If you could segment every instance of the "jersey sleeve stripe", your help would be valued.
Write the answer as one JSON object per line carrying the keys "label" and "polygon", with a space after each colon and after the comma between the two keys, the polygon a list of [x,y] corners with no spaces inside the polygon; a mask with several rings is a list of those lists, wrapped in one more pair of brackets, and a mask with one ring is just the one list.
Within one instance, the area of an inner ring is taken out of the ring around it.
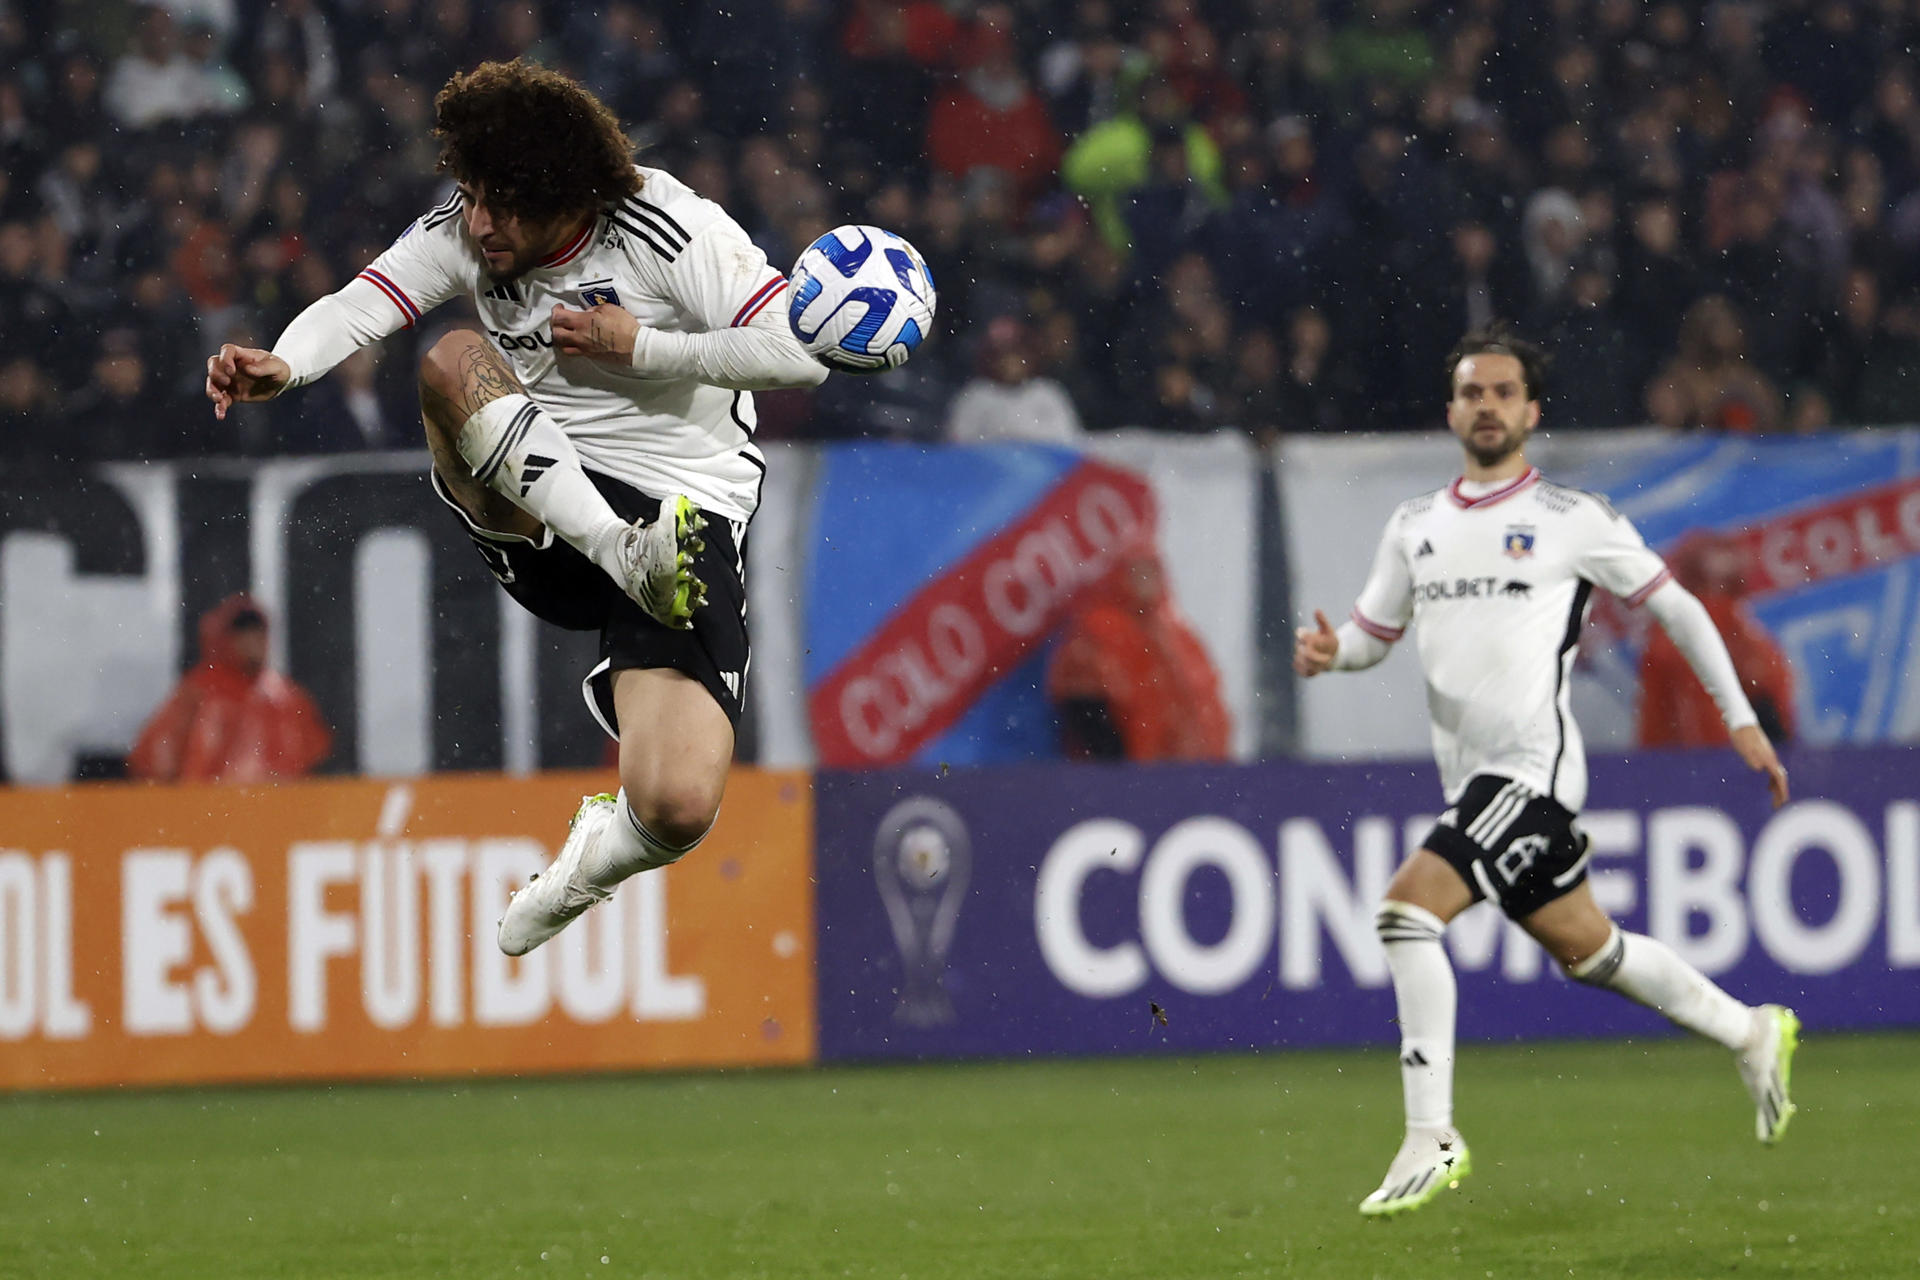
{"label": "jersey sleeve stripe", "polygon": [[740,309],[730,323],[730,327],[739,327],[748,323],[775,297],[788,286],[788,282],[784,277],[776,275],[762,286]]}
{"label": "jersey sleeve stripe", "polygon": [[1404,634],[1404,628],[1393,628],[1369,619],[1356,606],[1351,612],[1351,618],[1360,629],[1375,638],[1389,643],[1399,640]]}
{"label": "jersey sleeve stripe", "polygon": [[1672,580],[1674,576],[1670,568],[1663,567],[1649,582],[1636,591],[1624,601],[1629,608],[1637,608],[1642,604],[1656,591],[1667,582]]}
{"label": "jersey sleeve stripe", "polygon": [[422,313],[405,292],[381,273],[370,267],[360,272],[360,278],[366,279],[381,289],[401,311],[406,320],[406,327],[410,327],[421,317]]}

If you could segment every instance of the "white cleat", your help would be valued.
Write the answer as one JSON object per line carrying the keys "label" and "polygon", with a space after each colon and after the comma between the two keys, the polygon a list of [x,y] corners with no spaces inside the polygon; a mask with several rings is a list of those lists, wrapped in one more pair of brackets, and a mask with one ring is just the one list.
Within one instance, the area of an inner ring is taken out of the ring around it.
{"label": "white cleat", "polygon": [[1360,1214],[1371,1217],[1384,1217],[1418,1209],[1445,1190],[1457,1186],[1471,1171],[1469,1151],[1457,1129],[1408,1132],[1381,1185],[1359,1205]]}
{"label": "white cleat", "polygon": [[593,905],[611,898],[613,890],[600,888],[585,881],[581,865],[584,854],[595,845],[615,815],[615,797],[609,793],[584,798],[572,820],[570,832],[553,862],[513,895],[498,925],[497,941],[501,951],[510,956],[522,956],[545,942]]}
{"label": "white cleat", "polygon": [[650,523],[635,523],[621,534],[617,549],[627,594],[651,616],[671,629],[690,630],[694,611],[706,603],[707,585],[693,573],[694,557],[705,548],[704,540],[698,536],[707,522],[688,497],[676,493],[662,500],[659,518]]}
{"label": "white cleat", "polygon": [[1773,1144],[1780,1140],[1797,1109],[1790,1097],[1791,1060],[1797,1048],[1800,1023],[1793,1011],[1780,1005],[1768,1004],[1755,1009],[1755,1027],[1748,1046],[1737,1057],[1737,1065],[1744,1084],[1756,1107],[1755,1135],[1762,1143]]}

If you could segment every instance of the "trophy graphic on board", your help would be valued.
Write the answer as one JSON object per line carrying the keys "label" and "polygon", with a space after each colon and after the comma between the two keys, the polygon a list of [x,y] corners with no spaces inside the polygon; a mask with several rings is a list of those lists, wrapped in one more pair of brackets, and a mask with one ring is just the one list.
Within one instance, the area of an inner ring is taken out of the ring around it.
{"label": "trophy graphic on board", "polygon": [[919,795],[899,802],[879,821],[874,848],[875,881],[903,962],[904,973],[894,1020],[913,1026],[930,1027],[952,1022],[957,1015],[941,979],[970,876],[971,858],[970,837],[958,813],[949,804]]}

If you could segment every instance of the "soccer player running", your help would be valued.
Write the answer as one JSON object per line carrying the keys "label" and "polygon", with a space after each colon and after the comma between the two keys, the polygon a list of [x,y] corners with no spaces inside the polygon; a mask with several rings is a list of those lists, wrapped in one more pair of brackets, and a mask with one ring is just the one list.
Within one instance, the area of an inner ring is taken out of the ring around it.
{"label": "soccer player running", "polygon": [[1787,1088],[1799,1022],[1778,1005],[1745,1006],[1657,940],[1621,930],[1598,908],[1587,881],[1588,840],[1573,824],[1588,789],[1583,745],[1570,714],[1569,681],[1577,636],[1595,585],[1653,613],[1713,697],[1742,761],[1767,777],[1775,808],[1788,800],[1787,775],[1758,723],[1707,611],[1603,497],[1549,483],[1525,460],[1525,444],[1539,422],[1544,355],[1501,325],[1466,335],[1450,357],[1449,425],[1466,451],[1464,474],[1447,487],[1407,500],[1391,516],[1350,620],[1336,629],[1317,611],[1316,627],[1298,629],[1293,664],[1301,677],[1371,667],[1413,623],[1427,686],[1435,753],[1449,809],[1391,880],[1375,920],[1391,973],[1400,1025],[1406,1136],[1383,1181],[1358,1207],[1368,1217],[1417,1209],[1470,1172],[1469,1150],[1451,1119],[1457,985],[1441,937],[1449,921],[1476,901],[1489,898],[1531,935],[1577,981],[1613,990],[1730,1049],[1756,1109],[1757,1137],[1777,1141],[1794,1112]]}
{"label": "soccer player running", "polygon": [[234,403],[262,401],[317,379],[359,348],[414,324],[433,307],[469,291],[487,334],[459,328],[438,340],[423,358],[418,381],[434,490],[463,524],[487,566],[513,599],[555,626],[601,632],[601,659],[585,681],[589,709],[619,744],[620,793],[587,798],[552,866],[514,895],[499,925],[499,947],[515,956],[536,948],[632,874],[676,862],[701,841],[717,814],[732,757],[748,656],[742,548],[763,478],[751,390],[819,384],[828,372],[793,339],[777,300],[788,283],[724,210],[661,170],[639,166],[615,116],[583,87],[555,72],[515,60],[455,75],[435,98],[441,167],[458,185],[352,281],[298,315],[269,351],[226,345],[208,361],[206,390],[221,418]]}

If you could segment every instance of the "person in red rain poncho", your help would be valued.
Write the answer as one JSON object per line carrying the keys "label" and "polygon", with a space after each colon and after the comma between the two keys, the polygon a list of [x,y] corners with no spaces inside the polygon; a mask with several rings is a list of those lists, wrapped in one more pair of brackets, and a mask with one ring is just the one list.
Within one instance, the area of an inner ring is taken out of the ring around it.
{"label": "person in red rain poncho", "polygon": [[[1795,733],[1794,674],[1782,650],[1744,602],[1747,552],[1739,540],[1716,532],[1699,532],[1685,539],[1670,560],[1676,580],[1699,598],[1725,642],[1737,674],[1767,736],[1774,742],[1791,741]],[[1656,630],[1650,637],[1641,664],[1638,740],[1642,746],[1725,746],[1730,741],[1719,710],[1664,630]]]}
{"label": "person in red rain poncho", "polygon": [[144,727],[127,761],[130,776],[161,781],[208,781],[249,783],[308,773],[329,754],[333,737],[308,693],[291,679],[267,668],[267,622],[262,610],[249,596],[235,593],[206,613],[199,622],[200,665],[186,674]]}
{"label": "person in red rain poncho", "polygon": [[1152,549],[1123,560],[1068,623],[1048,670],[1048,693],[1062,717],[1063,746],[1068,757],[1134,760],[1224,760],[1229,752],[1230,717],[1220,697],[1218,676],[1203,645],[1183,619],[1167,594],[1163,568]]}

